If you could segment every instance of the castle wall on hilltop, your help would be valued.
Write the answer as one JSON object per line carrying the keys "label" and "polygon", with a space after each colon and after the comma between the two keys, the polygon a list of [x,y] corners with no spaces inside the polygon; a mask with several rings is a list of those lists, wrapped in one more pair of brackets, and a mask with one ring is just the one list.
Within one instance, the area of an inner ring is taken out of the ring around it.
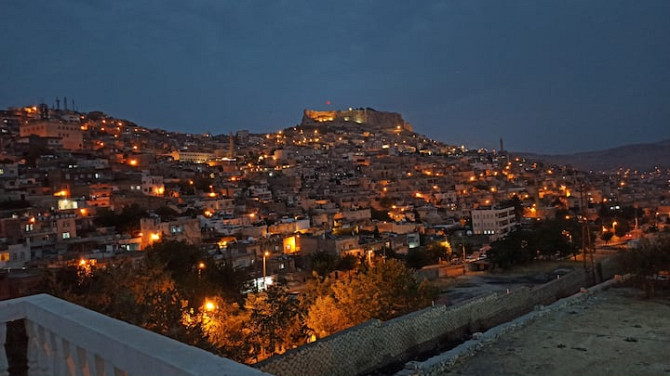
{"label": "castle wall on hilltop", "polygon": [[301,125],[317,125],[323,123],[338,123],[340,124],[350,122],[360,124],[364,124],[372,128],[376,129],[392,131],[397,130],[413,131],[412,126],[403,119],[401,115],[397,113],[377,111],[371,109],[362,108],[358,109],[327,111],[318,111],[305,109]]}

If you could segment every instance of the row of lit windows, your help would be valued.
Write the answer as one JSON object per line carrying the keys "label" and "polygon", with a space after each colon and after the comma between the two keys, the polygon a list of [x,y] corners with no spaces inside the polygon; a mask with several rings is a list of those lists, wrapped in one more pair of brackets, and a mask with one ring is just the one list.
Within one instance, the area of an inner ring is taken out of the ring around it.
{"label": "row of lit windows", "polygon": [[[33,132],[46,130],[50,128],[53,129],[53,127],[49,127],[44,125],[35,125],[33,126],[25,127],[22,129],[29,132]],[[57,126],[56,128],[57,130],[70,131],[79,131],[79,128],[75,127],[63,126]]]}

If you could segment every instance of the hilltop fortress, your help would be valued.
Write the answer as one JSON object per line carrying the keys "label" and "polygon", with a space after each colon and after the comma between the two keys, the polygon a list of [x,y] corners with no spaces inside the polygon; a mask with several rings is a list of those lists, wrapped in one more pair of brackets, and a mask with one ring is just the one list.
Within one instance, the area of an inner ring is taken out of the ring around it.
{"label": "hilltop fortress", "polygon": [[312,126],[322,124],[334,125],[363,124],[372,129],[390,132],[396,132],[400,130],[413,131],[411,124],[405,121],[399,113],[377,111],[370,108],[356,108],[358,109],[349,108],[348,110],[318,111],[306,109],[302,119],[301,126]]}

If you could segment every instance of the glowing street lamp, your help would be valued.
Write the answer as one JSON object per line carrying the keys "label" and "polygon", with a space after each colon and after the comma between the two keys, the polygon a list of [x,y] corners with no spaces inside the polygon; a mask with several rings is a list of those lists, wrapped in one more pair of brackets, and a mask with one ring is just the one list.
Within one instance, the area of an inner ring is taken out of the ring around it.
{"label": "glowing street lamp", "polygon": [[198,275],[199,279],[201,279],[202,269],[203,271],[206,267],[206,266],[204,262],[199,262],[198,267]]}
{"label": "glowing street lamp", "polygon": [[268,251],[265,251],[263,255],[263,287],[265,290],[266,286],[266,257],[270,256]]}

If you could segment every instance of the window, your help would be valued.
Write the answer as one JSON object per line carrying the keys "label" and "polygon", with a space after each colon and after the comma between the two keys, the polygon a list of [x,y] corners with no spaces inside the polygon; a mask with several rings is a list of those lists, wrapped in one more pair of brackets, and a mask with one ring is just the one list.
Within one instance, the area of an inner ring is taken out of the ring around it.
{"label": "window", "polygon": [[70,232],[63,232],[62,235],[62,239],[70,239]]}

